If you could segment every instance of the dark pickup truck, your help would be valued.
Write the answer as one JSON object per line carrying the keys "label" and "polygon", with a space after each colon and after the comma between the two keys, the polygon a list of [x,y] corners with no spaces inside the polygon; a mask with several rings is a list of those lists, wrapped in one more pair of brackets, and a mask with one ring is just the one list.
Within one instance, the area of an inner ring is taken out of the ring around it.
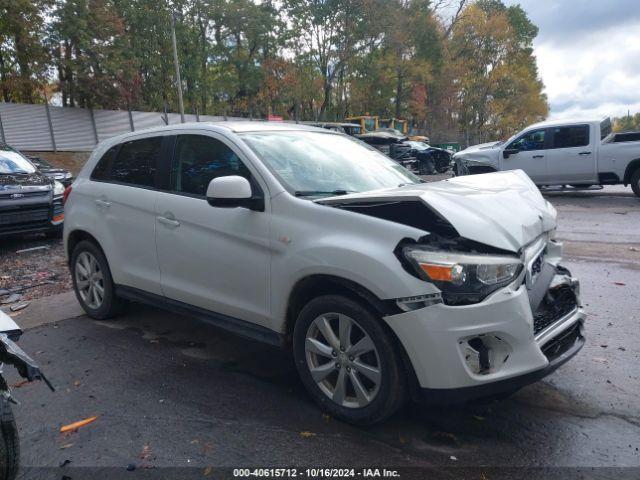
{"label": "dark pickup truck", "polygon": [[52,236],[61,236],[64,218],[63,198],[64,186],[59,182],[48,177],[37,169],[27,158],[18,151],[4,144],[0,144],[0,237],[29,233],[45,233]]}

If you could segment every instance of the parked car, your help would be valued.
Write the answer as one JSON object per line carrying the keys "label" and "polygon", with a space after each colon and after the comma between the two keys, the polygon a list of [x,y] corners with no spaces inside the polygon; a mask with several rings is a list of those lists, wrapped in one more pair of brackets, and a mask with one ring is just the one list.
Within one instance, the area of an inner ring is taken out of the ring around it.
{"label": "parked car", "polygon": [[8,235],[42,232],[52,236],[61,235],[64,218],[63,199],[64,187],[60,182],[51,179],[41,172],[23,155],[18,151],[6,145],[0,144],[0,237]]}
{"label": "parked car", "polygon": [[73,182],[73,174],[64,168],[56,167],[52,165],[41,157],[30,156],[26,156],[37,169],[51,179],[59,181],[65,188]]}
{"label": "parked car", "polygon": [[302,125],[249,122],[226,122],[218,124],[184,124],[131,133],[105,141],[95,150],[67,193],[64,240],[77,298],[89,317],[104,319],[118,315],[125,299],[141,301],[198,317],[220,327],[266,343],[290,348],[303,383],[317,403],[333,416],[357,424],[372,424],[392,415],[409,397],[445,404],[504,394],[540,379],[574,356],[584,344],[583,325],[585,314],[580,303],[577,280],[560,264],[562,245],[555,240],[556,212],[523,172],[507,172],[426,183],[379,152],[346,135]]}
{"label": "parked car", "polygon": [[596,120],[556,121],[541,122],[528,127],[505,142],[494,142],[467,148],[454,155],[455,171],[459,175],[518,169],[524,170],[537,185],[571,185],[577,187],[588,187],[594,185],[630,184],[635,194],[640,197],[640,135],[630,131],[623,134],[612,134],[610,118]]}
{"label": "parked car", "polygon": [[314,126],[338,132],[347,134],[353,136],[357,135],[361,133],[361,128],[359,124],[344,122],[307,122],[306,125]]}
{"label": "parked car", "polygon": [[417,161],[415,166],[418,174],[427,175],[437,173],[445,173],[451,168],[452,156],[450,151],[444,149],[433,147],[421,141],[410,140],[403,143],[411,149],[411,153],[415,156]]}

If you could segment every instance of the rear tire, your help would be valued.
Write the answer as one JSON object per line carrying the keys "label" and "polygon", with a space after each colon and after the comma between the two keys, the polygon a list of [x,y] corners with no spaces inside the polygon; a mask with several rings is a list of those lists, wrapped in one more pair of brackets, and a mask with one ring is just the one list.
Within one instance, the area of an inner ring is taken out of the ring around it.
{"label": "rear tire", "polygon": [[640,197],[640,168],[635,170],[635,172],[631,175],[630,184],[631,182],[631,187],[633,191],[636,196]]}
{"label": "rear tire", "polygon": [[380,319],[362,304],[342,295],[325,295],[312,300],[301,310],[294,328],[293,348],[295,361],[301,380],[312,397],[320,407],[334,417],[349,423],[364,426],[380,422],[395,413],[405,402],[407,387],[407,377],[396,341]]}
{"label": "rear tire", "polygon": [[17,475],[19,467],[20,447],[18,433],[10,403],[3,396],[0,400],[0,480],[14,480]]}
{"label": "rear tire", "polygon": [[115,289],[108,263],[101,249],[91,241],[83,240],[76,245],[72,253],[70,265],[75,294],[81,306],[90,317],[101,320],[111,318],[119,314],[123,307],[123,301],[116,296]]}

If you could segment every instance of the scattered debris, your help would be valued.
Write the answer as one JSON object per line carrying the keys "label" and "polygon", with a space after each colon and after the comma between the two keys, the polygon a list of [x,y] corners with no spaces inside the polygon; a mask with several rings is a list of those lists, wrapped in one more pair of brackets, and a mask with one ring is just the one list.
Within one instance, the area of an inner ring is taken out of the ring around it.
{"label": "scattered debris", "polygon": [[71,463],[71,461],[70,459],[66,459],[60,463],[59,466],[60,467],[62,468]]}
{"label": "scattered debris", "polygon": [[29,383],[29,380],[25,379],[24,379],[12,385],[12,388],[20,388],[25,385]]}
{"label": "scattered debris", "polygon": [[473,418],[479,421],[484,421],[485,419],[485,417],[477,415],[473,415]]}
{"label": "scattered debris", "polygon": [[616,282],[612,282],[616,285],[621,286],[625,286],[626,284],[626,283],[618,281],[614,281]]}
{"label": "scattered debris", "polygon": [[624,347],[618,347],[618,350],[622,351],[626,351],[626,348]]}
{"label": "scattered debris", "polygon": [[32,247],[24,249],[17,250],[16,253],[17,254],[25,253],[34,251],[43,250],[48,250],[50,246],[46,245],[42,245],[40,246]]}
{"label": "scattered debris", "polygon": [[208,476],[212,473],[213,469],[211,466],[207,466],[204,470],[203,472],[203,476]]}
{"label": "scattered debris", "polygon": [[607,359],[606,359],[602,357],[594,357],[591,359],[595,362],[602,363],[608,363]]}
{"label": "scattered debris", "polygon": [[451,457],[450,455],[450,459],[454,461],[457,461],[457,457],[452,455]]}
{"label": "scattered debris", "polygon": [[14,293],[2,299],[0,299],[0,304],[4,305],[14,303],[20,300],[21,296],[20,294]]}
{"label": "scattered debris", "polygon": [[93,416],[86,419],[75,422],[74,423],[63,426],[60,428],[60,432],[63,433],[73,431],[75,431],[82,427],[87,425],[93,422],[98,418],[97,416]]}
{"label": "scattered debris", "polygon": [[608,345],[606,344],[601,344],[600,347],[603,348],[608,348]]}
{"label": "scattered debris", "polygon": [[132,463],[131,463],[127,465],[126,470],[129,471],[134,471],[136,469],[136,465]]}
{"label": "scattered debris", "polygon": [[18,304],[12,305],[10,308],[11,311],[14,312],[22,310],[27,307],[30,303],[30,302],[26,301],[28,302],[23,302]]}
{"label": "scattered debris", "polygon": [[308,431],[304,431],[300,432],[300,434],[302,437],[307,438],[311,437],[316,436],[316,434],[312,432]]}
{"label": "scattered debris", "polygon": [[64,444],[59,447],[61,449],[67,449],[73,446],[75,444],[71,443],[66,443],[68,444]]}
{"label": "scattered debris", "polygon": [[640,249],[639,249],[635,247],[629,247],[629,250],[635,252],[639,252],[640,250]]}

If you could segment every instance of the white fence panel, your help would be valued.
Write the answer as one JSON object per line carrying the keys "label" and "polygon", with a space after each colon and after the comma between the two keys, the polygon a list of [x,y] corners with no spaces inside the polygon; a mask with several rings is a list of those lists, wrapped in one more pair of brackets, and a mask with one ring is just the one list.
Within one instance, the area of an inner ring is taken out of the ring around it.
{"label": "white fence panel", "polygon": [[89,109],[58,107],[49,107],[55,136],[56,146],[58,150],[67,151],[92,151],[96,144],[96,135],[94,131]]}
{"label": "white fence panel", "polygon": [[50,132],[46,114],[46,109],[44,105],[29,105],[8,103],[0,102],[0,115],[6,143],[19,149],[30,150],[53,150]]}
{"label": "white fence panel", "polygon": [[99,110],[94,110],[94,117],[96,124],[99,142],[101,142],[111,137],[124,133],[131,132],[131,127],[128,111]]}

